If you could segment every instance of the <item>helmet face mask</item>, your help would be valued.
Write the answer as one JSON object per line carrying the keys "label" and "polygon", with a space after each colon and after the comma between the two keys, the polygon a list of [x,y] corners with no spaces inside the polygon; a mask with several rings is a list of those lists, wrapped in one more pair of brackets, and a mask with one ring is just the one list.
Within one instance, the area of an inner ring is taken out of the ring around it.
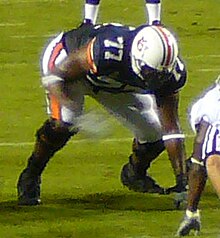
{"label": "helmet face mask", "polygon": [[144,67],[141,67],[141,71],[140,73],[144,82],[145,82],[145,86],[153,90],[156,90],[160,88],[167,82],[171,79],[172,75],[172,72],[171,72],[167,69],[164,68],[164,69],[160,71],[156,69],[150,68],[146,66],[142,66]]}

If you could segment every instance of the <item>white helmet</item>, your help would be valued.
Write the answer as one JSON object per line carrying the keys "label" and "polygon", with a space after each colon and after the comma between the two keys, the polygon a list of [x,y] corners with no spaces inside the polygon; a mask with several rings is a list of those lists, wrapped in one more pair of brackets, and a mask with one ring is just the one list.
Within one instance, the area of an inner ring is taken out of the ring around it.
{"label": "white helmet", "polygon": [[173,68],[177,58],[178,52],[178,47],[177,42],[173,34],[169,30],[164,27],[160,26],[146,26],[141,29],[136,35],[133,40],[131,48],[131,62],[133,71],[138,75],[143,78],[141,74],[142,67],[147,67],[154,70],[161,72],[165,70],[168,72],[171,72]]}

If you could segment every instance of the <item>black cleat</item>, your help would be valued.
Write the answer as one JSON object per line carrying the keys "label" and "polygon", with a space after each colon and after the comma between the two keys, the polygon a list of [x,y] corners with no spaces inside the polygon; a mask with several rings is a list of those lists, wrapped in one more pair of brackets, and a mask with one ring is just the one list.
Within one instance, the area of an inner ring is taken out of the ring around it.
{"label": "black cleat", "polygon": [[40,196],[40,185],[41,181],[40,176],[35,177],[31,176],[30,175],[27,169],[25,169],[20,175],[17,185],[18,199],[18,205],[22,205],[31,206],[38,205],[41,203]]}
{"label": "black cleat", "polygon": [[136,192],[147,193],[152,193],[165,194],[165,189],[159,186],[155,181],[155,180],[150,177],[151,176],[146,175],[143,177],[141,177],[136,174],[135,173],[133,165],[129,163],[128,163],[124,165],[121,172],[121,181],[124,186],[128,187],[129,190],[132,190]]}

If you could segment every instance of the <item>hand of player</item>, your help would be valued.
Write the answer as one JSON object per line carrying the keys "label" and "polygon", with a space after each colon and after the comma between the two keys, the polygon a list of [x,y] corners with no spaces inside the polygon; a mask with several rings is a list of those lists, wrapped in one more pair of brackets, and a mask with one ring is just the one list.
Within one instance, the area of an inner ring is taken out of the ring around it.
{"label": "hand of player", "polygon": [[174,201],[173,201],[174,203],[174,207],[175,205],[176,209],[180,209],[181,205],[183,208],[185,204],[186,206],[187,200],[187,191],[181,191],[183,192],[179,192],[175,194]]}
{"label": "hand of player", "polygon": [[187,179],[184,177],[179,177],[181,178],[177,178],[177,184],[174,186],[167,189],[166,190],[166,194],[175,193],[174,202],[174,204],[177,209],[179,209],[181,205],[185,204],[187,201]]}
{"label": "hand of player", "polygon": [[182,206],[187,203],[187,190],[185,189],[181,191],[178,188],[177,190],[177,186],[173,186],[175,187],[171,187],[165,190],[167,191],[165,192],[166,194],[175,193],[174,200],[174,204],[176,208],[177,209],[178,209]]}

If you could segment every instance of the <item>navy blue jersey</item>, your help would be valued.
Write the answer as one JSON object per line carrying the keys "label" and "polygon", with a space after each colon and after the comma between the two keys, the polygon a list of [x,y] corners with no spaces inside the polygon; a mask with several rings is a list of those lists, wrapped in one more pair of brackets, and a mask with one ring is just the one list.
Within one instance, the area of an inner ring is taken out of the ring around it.
{"label": "navy blue jersey", "polygon": [[125,26],[115,25],[110,24],[106,25],[97,27],[94,35],[96,39],[95,40],[93,51],[94,62],[97,67],[97,71],[96,75],[97,77],[106,75],[110,78],[120,82],[124,84],[128,84],[136,87],[145,88],[145,85],[142,79],[136,75],[132,69],[131,64],[131,59],[130,54],[132,41],[135,35],[136,30],[130,28]]}
{"label": "navy blue jersey", "polygon": [[79,48],[90,41],[90,40],[95,38],[93,49],[93,59],[98,71],[94,74],[92,71],[88,72],[87,79],[91,84],[95,86],[97,90],[116,91],[114,92],[128,91],[132,90],[137,91],[136,89],[149,90],[159,96],[169,95],[179,90],[185,84],[186,78],[186,72],[185,67],[181,60],[178,58],[174,69],[170,78],[156,89],[149,87],[141,77],[133,71],[131,60],[131,47],[133,40],[136,35],[146,24],[137,28],[133,28],[117,24],[105,24],[94,26],[90,25],[65,33],[65,44],[67,48],[67,52],[70,52],[74,49]]}

